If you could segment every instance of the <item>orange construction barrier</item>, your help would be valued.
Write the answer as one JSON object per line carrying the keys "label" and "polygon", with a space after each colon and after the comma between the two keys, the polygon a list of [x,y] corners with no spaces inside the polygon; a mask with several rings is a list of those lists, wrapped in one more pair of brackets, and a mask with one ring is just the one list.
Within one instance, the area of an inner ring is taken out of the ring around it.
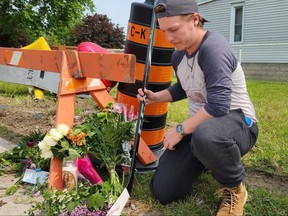
{"label": "orange construction barrier", "polygon": [[[147,0],[143,3],[135,2],[131,3],[131,9],[130,18],[128,24],[127,39],[125,45],[124,53],[135,54],[136,56],[136,82],[132,84],[126,83],[119,83],[116,97],[118,102],[130,105],[131,107],[133,105],[136,110],[139,109],[139,104],[137,99],[138,89],[142,87],[144,80],[144,75],[146,63],[146,57],[150,36],[153,7],[153,1]],[[174,48],[172,44],[166,41],[164,32],[159,29],[159,26],[156,25],[154,37],[150,69],[149,73],[147,89],[157,92],[165,89],[171,85],[173,70],[171,62],[171,57],[174,51]],[[168,111],[168,102],[163,103],[159,103],[147,106],[145,108],[143,119],[143,124],[141,130],[141,136],[148,146],[155,152],[155,151],[163,148],[163,142],[166,129],[166,122]]]}
{"label": "orange construction barrier", "polygon": [[[0,65],[37,70],[60,73],[60,79],[57,96],[58,96],[55,126],[61,123],[71,126],[74,122],[76,95],[80,93],[89,92],[98,105],[103,108],[110,102],[114,101],[106,89],[105,85],[100,80],[105,79],[114,81],[131,83],[135,82],[136,59],[134,54],[121,54],[109,53],[109,54],[78,52],[74,50],[69,50],[65,51],[59,50],[40,50],[29,50],[9,48],[0,48]],[[62,176],[62,161],[54,157],[51,161],[49,180],[49,186],[58,189],[63,189]],[[143,140],[141,140],[138,153],[138,157],[141,163],[145,165],[157,161],[156,157]]]}
{"label": "orange construction barrier", "polygon": [[[49,46],[44,37],[40,37],[39,39],[32,43],[26,46],[21,48],[21,49],[38,50],[51,50],[50,46]],[[34,88],[34,95],[35,99],[39,99],[39,100],[43,98],[44,94],[43,90],[39,88],[35,87]]]}

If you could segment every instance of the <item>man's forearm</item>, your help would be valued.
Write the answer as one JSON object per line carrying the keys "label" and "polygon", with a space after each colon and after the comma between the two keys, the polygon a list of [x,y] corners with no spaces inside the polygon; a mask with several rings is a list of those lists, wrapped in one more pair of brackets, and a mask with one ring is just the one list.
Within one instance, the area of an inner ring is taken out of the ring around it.
{"label": "man's forearm", "polygon": [[208,113],[206,111],[203,106],[196,114],[187,119],[182,122],[183,128],[184,126],[184,131],[186,134],[190,134],[194,132],[198,125],[207,120],[211,118],[213,118],[213,116],[212,116]]}

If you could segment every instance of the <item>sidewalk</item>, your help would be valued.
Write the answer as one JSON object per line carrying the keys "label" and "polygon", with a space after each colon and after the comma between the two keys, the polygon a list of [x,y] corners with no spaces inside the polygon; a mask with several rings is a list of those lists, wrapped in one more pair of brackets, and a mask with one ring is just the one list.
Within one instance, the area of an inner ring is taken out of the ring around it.
{"label": "sidewalk", "polygon": [[14,146],[15,148],[15,144],[12,143],[0,137],[0,153],[4,152],[4,151],[12,149]]}
{"label": "sidewalk", "polygon": [[[17,216],[28,215],[28,214],[24,212],[27,211],[30,207],[29,202],[31,201],[31,197],[29,195],[25,195],[25,190],[24,188],[20,188],[15,194],[11,196],[7,196],[4,191],[11,186],[19,179],[12,175],[3,175],[5,176],[0,176],[0,183],[1,181],[0,188],[0,216],[8,216],[13,215]],[[0,153],[11,149],[16,145],[8,141],[0,137]]]}

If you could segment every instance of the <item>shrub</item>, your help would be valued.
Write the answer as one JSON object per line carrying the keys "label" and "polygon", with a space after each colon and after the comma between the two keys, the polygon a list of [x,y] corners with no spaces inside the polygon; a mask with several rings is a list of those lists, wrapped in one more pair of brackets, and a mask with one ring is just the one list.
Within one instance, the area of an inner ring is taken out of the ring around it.
{"label": "shrub", "polygon": [[107,16],[95,13],[95,15],[85,17],[80,24],[78,24],[70,34],[70,41],[71,45],[77,45],[82,42],[92,42],[106,48],[112,48],[116,49],[119,48],[123,48],[125,36],[124,35],[123,28],[118,26],[118,24],[115,26]]}

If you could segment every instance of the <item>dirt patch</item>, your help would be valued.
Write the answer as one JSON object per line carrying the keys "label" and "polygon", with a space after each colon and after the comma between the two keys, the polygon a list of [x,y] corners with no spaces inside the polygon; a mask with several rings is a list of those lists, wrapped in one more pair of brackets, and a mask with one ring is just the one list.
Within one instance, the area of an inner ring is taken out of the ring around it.
{"label": "dirt patch", "polygon": [[[56,112],[56,100],[50,98],[39,100],[35,100],[29,96],[28,96],[26,100],[20,101],[19,100],[15,102],[15,98],[5,98],[0,96],[0,127],[2,127],[2,131],[7,131],[0,134],[1,137],[10,141],[16,144],[21,137],[28,135],[35,131],[40,131],[41,133],[45,133],[55,126]],[[75,107],[75,112],[79,112],[87,110],[96,111],[96,102],[95,104],[87,99],[84,95],[83,97],[77,97]],[[75,118],[79,118],[81,116],[75,116]],[[69,106],[67,109],[71,109]]]}
{"label": "dirt patch", "polygon": [[286,176],[277,176],[266,173],[261,171],[249,170],[248,170],[246,174],[246,180],[245,180],[249,187],[254,189],[257,188],[263,188],[278,195],[284,193],[288,193],[288,186],[287,188],[288,182],[288,177]]}
{"label": "dirt patch", "polygon": [[2,105],[2,109],[0,111],[1,126],[8,132],[1,135],[3,139],[4,138],[14,143],[17,143],[21,137],[28,135],[34,131],[46,132],[54,125],[56,112],[55,107],[55,103],[48,100],[43,101],[34,101],[28,104],[22,104],[12,106],[8,104]]}

